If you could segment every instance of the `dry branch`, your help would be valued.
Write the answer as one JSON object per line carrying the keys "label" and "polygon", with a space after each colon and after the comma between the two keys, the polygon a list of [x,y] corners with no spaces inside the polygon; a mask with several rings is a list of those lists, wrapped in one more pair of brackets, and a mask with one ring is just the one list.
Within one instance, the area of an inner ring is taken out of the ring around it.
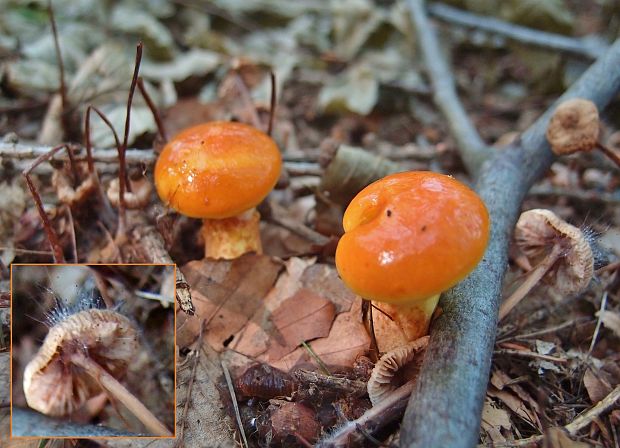
{"label": "dry branch", "polygon": [[457,143],[461,157],[469,173],[475,177],[479,174],[483,164],[493,153],[492,149],[486,145],[472,123],[458,98],[453,75],[446,61],[442,56],[442,52],[435,31],[429,21],[424,8],[424,2],[420,0],[408,0],[407,3],[414,26],[417,39],[433,90],[433,100],[447,120],[451,132]]}
{"label": "dry branch", "polygon": [[440,3],[432,3],[428,5],[428,13],[441,20],[457,25],[484,31],[500,35],[517,42],[586,57],[593,59],[601,56],[608,48],[594,36],[575,38],[519,26],[502,20],[465,11]]}
{"label": "dry branch", "polygon": [[[402,426],[401,447],[427,447],[432,446],[471,447],[477,444],[481,413],[487,385],[495,336],[502,281],[507,263],[507,251],[513,228],[519,213],[521,202],[534,182],[548,169],[553,159],[545,135],[547,125],[553,111],[559,102],[575,97],[591,99],[601,111],[620,89],[620,40],[617,40],[601,58],[595,62],[569,90],[511,145],[498,152],[481,174],[476,189],[486,203],[490,213],[492,225],[490,243],[483,261],[468,278],[444,295],[441,302],[443,313],[436,321],[431,331],[431,338],[416,387],[410,399]],[[419,1],[410,0],[409,5],[421,6]]]}

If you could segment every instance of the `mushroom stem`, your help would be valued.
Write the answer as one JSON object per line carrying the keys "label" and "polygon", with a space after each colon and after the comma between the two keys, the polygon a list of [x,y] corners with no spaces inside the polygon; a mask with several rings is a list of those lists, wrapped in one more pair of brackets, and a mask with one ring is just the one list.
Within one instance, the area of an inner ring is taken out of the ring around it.
{"label": "mushroom stem", "polygon": [[610,148],[598,141],[596,147],[602,152],[609,158],[620,168],[620,156],[617,154]]}
{"label": "mushroom stem", "polygon": [[248,252],[262,253],[262,246],[260,236],[260,215],[254,208],[234,217],[219,219],[204,219],[202,229],[203,236],[205,243],[205,257],[216,259],[235,259]]}
{"label": "mushroom stem", "polygon": [[71,354],[71,361],[76,365],[80,367],[95,380],[109,393],[115,398],[125,405],[129,411],[133,413],[145,426],[149,431],[158,436],[172,436],[172,434],[133,394],[97,363],[87,356],[78,351]]}
{"label": "mushroom stem", "polygon": [[425,299],[403,304],[397,304],[377,302],[371,303],[382,312],[373,312],[373,324],[378,347],[380,352],[384,353],[392,350],[409,342],[414,341],[428,334],[431,318],[438,302],[440,295],[438,294]]}
{"label": "mushroom stem", "polygon": [[519,303],[544,276],[560,257],[562,255],[563,249],[560,244],[555,244],[547,256],[543,259],[539,265],[530,272],[527,278],[500,306],[498,319],[500,321],[509,314],[512,309]]}

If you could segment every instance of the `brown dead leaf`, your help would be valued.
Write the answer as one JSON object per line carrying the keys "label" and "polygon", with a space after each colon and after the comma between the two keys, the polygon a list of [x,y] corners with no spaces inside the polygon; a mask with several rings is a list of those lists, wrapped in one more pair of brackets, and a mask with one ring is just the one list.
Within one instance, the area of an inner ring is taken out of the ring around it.
{"label": "brown dead leaf", "polygon": [[595,373],[588,367],[584,375],[583,382],[592,403],[595,404],[605,397],[610,393],[612,389],[611,385],[600,376]]}
{"label": "brown dead leaf", "polygon": [[337,313],[349,311],[357,296],[343,283],[334,267],[326,264],[316,264],[309,267],[305,270],[301,279],[303,287],[313,290],[318,294],[331,300],[335,304]]}
{"label": "brown dead leaf", "polygon": [[497,398],[505,404],[508,408],[533,427],[539,430],[542,430],[540,422],[537,415],[526,405],[526,403],[513,393],[505,390],[499,390],[494,387],[488,387],[487,394],[492,397]]}
{"label": "brown dead leaf", "polygon": [[290,298],[286,300],[273,312],[271,317],[274,333],[271,339],[267,356],[271,359],[278,359],[296,349],[302,341],[308,341],[328,335],[335,316],[335,305],[330,301],[306,288],[302,288]]}
{"label": "brown dead leaf", "polygon": [[192,343],[199,335],[201,319],[205,319],[205,339],[215,350],[220,351],[230,343],[233,337],[264,304],[264,299],[274,283],[282,265],[266,255],[247,254],[233,261],[212,260],[208,259],[190,262],[181,269],[192,288],[193,301],[196,308],[195,317],[187,318],[179,315],[180,320],[177,331],[177,345],[183,347]]}
{"label": "brown dead leaf", "polygon": [[266,351],[269,345],[271,333],[271,329],[273,325],[271,321],[271,313],[277,309],[284,301],[294,295],[301,286],[300,279],[307,268],[316,262],[315,258],[306,259],[298,258],[291,258],[285,264],[286,272],[279,277],[275,285],[265,298],[263,302],[263,307],[257,310],[250,320],[234,338],[229,347],[234,350],[247,356],[255,359]]}
{"label": "brown dead leaf", "polygon": [[502,443],[506,442],[506,437],[502,434],[502,430],[510,430],[512,425],[511,424],[510,417],[507,411],[498,407],[492,400],[487,397],[483,407],[481,421],[481,427],[488,435],[494,443]]}
{"label": "brown dead leaf", "polygon": [[[328,337],[315,340],[310,344],[313,351],[326,365],[337,366],[352,366],[356,358],[369,350],[370,338],[362,322],[361,313],[361,299],[356,299],[350,311],[338,314],[333,324]],[[316,362],[305,348],[299,348],[275,362],[269,362],[272,366],[288,372],[298,364],[310,364],[316,366]]]}
{"label": "brown dead leaf", "polygon": [[498,369],[493,372],[490,382],[494,386],[499,390],[508,389],[514,393],[523,401],[529,404],[531,409],[532,409],[538,414],[541,412],[540,405],[525,389],[515,382],[504,372]]}
{"label": "brown dead leaf", "polygon": [[604,326],[613,332],[616,336],[620,338],[620,313],[606,310],[596,312],[596,316],[601,318],[601,320]]}
{"label": "brown dead leaf", "polygon": [[568,435],[563,428],[556,427],[552,427],[546,431],[543,446],[546,448],[587,448],[591,446],[589,444],[572,440]]}

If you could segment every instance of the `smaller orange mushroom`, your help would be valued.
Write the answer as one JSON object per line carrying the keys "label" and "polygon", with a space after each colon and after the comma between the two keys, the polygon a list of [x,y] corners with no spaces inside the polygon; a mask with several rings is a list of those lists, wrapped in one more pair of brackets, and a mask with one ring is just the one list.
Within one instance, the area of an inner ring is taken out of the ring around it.
{"label": "smaller orange mushroom", "polygon": [[373,301],[373,305],[382,312],[373,313],[374,328],[379,350],[384,352],[426,335],[431,318],[441,293],[456,284],[470,273],[482,258],[489,238],[489,216],[484,203],[471,189],[449,176],[430,172],[404,172],[388,176],[368,186],[353,199],[345,212],[343,222],[345,232],[338,245],[336,253],[336,265],[342,279],[356,294]]}
{"label": "smaller orange mushroom", "polygon": [[233,122],[212,122],[185,129],[165,146],[157,161],[155,169],[155,181],[158,194],[164,203],[186,216],[203,219],[203,231],[206,257],[232,259],[250,251],[262,252],[259,229],[259,215],[255,208],[271,191],[279,178],[282,163],[280,153],[274,141],[266,134],[251,126]]}

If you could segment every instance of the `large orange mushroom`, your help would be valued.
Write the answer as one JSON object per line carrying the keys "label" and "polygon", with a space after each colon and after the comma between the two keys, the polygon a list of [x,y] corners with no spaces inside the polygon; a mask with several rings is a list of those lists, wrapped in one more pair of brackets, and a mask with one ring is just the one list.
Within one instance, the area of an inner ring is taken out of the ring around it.
{"label": "large orange mushroom", "polygon": [[384,352],[426,335],[431,318],[441,293],[453,286],[468,275],[482,258],[489,238],[489,217],[485,205],[475,192],[452,177],[431,172],[404,172],[387,176],[363,189],[351,202],[345,212],[343,222],[345,232],[338,245],[336,253],[336,266],[343,280],[355,293],[372,302],[379,312],[373,312],[374,329],[379,350]]}
{"label": "large orange mushroom", "polygon": [[233,122],[210,122],[184,130],[165,146],[157,161],[155,169],[155,181],[158,194],[164,203],[186,216],[203,219],[203,234],[205,241],[205,256],[212,258],[235,258],[247,252],[262,252],[259,229],[260,216],[255,208],[270,192],[279,178],[282,163],[280,153],[274,141],[266,134],[251,126]]}

